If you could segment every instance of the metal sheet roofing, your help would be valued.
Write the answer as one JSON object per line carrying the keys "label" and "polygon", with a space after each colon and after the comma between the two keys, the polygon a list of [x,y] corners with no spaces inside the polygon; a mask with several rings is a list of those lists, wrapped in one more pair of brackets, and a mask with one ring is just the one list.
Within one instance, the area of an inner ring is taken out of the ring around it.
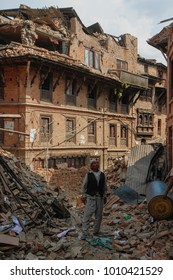
{"label": "metal sheet roofing", "polygon": [[129,156],[128,165],[125,184],[140,194],[146,194],[146,180],[150,163],[152,159],[156,152],[153,147],[152,145],[143,145],[139,146],[136,146],[132,148]]}

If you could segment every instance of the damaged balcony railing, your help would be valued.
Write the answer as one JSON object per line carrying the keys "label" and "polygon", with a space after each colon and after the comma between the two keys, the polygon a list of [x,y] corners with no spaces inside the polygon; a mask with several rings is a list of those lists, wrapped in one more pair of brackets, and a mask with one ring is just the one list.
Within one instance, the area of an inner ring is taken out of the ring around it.
{"label": "damaged balcony railing", "polygon": [[128,72],[129,71],[121,70],[116,70],[118,75],[120,79],[123,83],[127,83],[132,85],[144,88],[148,88],[148,78],[141,75],[136,74]]}

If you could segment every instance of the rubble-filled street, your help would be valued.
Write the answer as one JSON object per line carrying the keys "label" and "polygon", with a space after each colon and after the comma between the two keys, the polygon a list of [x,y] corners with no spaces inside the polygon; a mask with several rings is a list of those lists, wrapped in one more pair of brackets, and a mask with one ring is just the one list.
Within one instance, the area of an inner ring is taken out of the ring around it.
{"label": "rubble-filled street", "polygon": [[[54,170],[56,174],[52,174],[53,171],[49,170],[49,186],[43,178],[43,177],[32,171],[14,156],[7,152],[1,150],[0,157],[0,256],[1,260],[49,260],[80,259],[91,260],[89,259],[126,260],[131,260],[135,259],[140,260],[167,260],[173,258],[173,247],[172,242],[173,238],[172,219],[166,220],[154,221],[148,212],[146,199],[128,204],[121,200],[115,193],[116,181],[124,180],[119,178],[120,173],[118,170],[125,167],[122,159],[117,159],[106,172],[108,180],[108,199],[104,207],[103,221],[100,235],[96,237],[92,235],[92,219],[90,236],[85,240],[80,240],[81,225],[84,206],[80,199],[80,186],[87,168],[88,167],[84,167],[79,170],[73,169]],[[44,174],[43,170],[38,172]],[[57,176],[60,172],[62,176]]]}

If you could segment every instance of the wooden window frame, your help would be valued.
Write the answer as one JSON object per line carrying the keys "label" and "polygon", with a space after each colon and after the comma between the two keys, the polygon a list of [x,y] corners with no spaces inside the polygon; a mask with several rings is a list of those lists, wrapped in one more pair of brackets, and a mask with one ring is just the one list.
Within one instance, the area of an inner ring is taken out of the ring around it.
{"label": "wooden window frame", "polygon": [[[120,134],[121,146],[125,146],[128,147],[128,125],[124,125],[124,124],[120,126]],[[125,132],[125,136],[124,134]]]}
{"label": "wooden window frame", "polygon": [[128,71],[128,62],[120,59],[117,59],[117,69],[119,70],[123,70]]}
{"label": "wooden window frame", "polygon": [[[47,142],[47,143],[51,141],[52,137],[52,116],[48,115],[41,115],[40,118],[40,140],[42,143]],[[44,121],[42,120],[48,120],[47,125],[42,123],[44,123]]]}
{"label": "wooden window frame", "polygon": [[117,144],[117,125],[115,124],[110,123],[109,126],[109,145],[116,146]]}
{"label": "wooden window frame", "polygon": [[[66,119],[66,140],[69,144],[69,142],[72,143],[76,144],[76,118],[68,117]],[[71,126],[70,124],[71,122]]]}
{"label": "wooden window frame", "polygon": [[88,143],[92,143],[96,144],[96,123],[93,119],[89,119],[88,122],[88,129],[87,133],[88,137]]}
{"label": "wooden window frame", "polygon": [[92,49],[85,47],[84,52],[84,63],[88,66],[96,69],[100,69],[101,60],[101,56],[99,52],[97,51],[92,50]]}

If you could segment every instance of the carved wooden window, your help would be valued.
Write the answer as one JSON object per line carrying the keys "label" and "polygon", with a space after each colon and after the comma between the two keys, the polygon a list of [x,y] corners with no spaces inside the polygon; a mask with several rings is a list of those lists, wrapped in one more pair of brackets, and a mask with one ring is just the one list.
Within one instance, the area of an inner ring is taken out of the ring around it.
{"label": "carved wooden window", "polygon": [[161,135],[161,119],[158,119],[158,135]]}
{"label": "carved wooden window", "polygon": [[41,116],[40,119],[40,138],[41,142],[49,142],[52,138],[52,117],[50,116]]}
{"label": "carved wooden window", "polygon": [[121,129],[120,133],[121,137],[120,141],[121,139],[121,146],[128,146],[128,126],[126,125],[121,125],[120,129]]}
{"label": "carved wooden window", "polygon": [[96,124],[94,120],[93,122],[90,118],[88,121],[89,126],[88,124],[88,142],[91,143],[96,143]]}
{"label": "carved wooden window", "polygon": [[75,118],[66,118],[66,140],[69,142],[76,143],[76,135],[75,137],[76,131],[76,122]]}
{"label": "carved wooden window", "polygon": [[116,143],[116,129],[117,129],[115,124],[109,124],[109,143],[110,145],[114,145],[115,147]]}

